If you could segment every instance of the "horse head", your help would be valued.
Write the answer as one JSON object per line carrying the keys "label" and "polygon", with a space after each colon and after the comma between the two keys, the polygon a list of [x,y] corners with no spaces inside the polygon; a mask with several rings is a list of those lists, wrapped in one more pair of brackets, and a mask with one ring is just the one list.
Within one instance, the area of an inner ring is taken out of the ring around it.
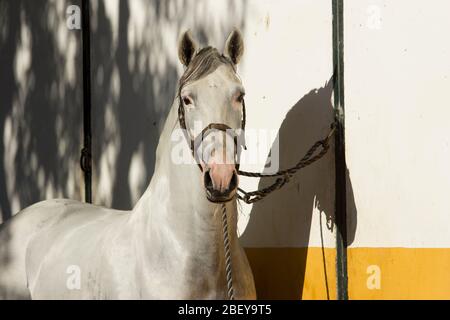
{"label": "horse head", "polygon": [[244,99],[245,91],[241,81],[236,72],[236,67],[242,56],[244,47],[241,33],[237,30],[233,30],[227,39],[223,54],[213,47],[207,47],[199,50],[189,31],[185,32],[180,39],[178,52],[180,61],[184,65],[185,70],[179,82],[178,98],[179,104],[178,116],[181,127],[184,131],[193,156],[203,174],[203,182],[207,199],[212,202],[227,202],[235,197],[238,185],[237,169],[239,165],[239,157],[243,141],[245,125],[245,108]]}

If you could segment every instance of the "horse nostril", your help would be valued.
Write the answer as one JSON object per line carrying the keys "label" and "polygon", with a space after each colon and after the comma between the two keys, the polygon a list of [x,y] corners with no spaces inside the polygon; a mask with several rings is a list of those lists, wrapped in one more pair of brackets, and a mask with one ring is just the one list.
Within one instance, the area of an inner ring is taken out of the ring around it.
{"label": "horse nostril", "polygon": [[213,185],[211,175],[210,177],[210,172],[209,170],[204,173],[204,184],[205,188],[211,190],[213,189]]}
{"label": "horse nostril", "polygon": [[236,171],[234,171],[229,185],[228,190],[232,191],[233,190],[237,188],[238,183],[238,179]]}

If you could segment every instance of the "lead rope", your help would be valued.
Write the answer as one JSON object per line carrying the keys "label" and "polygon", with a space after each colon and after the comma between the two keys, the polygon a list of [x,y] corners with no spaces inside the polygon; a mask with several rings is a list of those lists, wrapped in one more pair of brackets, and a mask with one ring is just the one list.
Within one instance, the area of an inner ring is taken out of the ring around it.
{"label": "lead rope", "polygon": [[[330,130],[326,138],[318,141],[310,148],[302,159],[294,166],[288,169],[282,170],[272,174],[262,174],[260,173],[243,171],[239,170],[238,174],[243,176],[255,178],[256,177],[264,178],[275,177],[280,177],[273,183],[267,187],[262,189],[250,192],[246,192],[240,188],[237,190],[242,194],[237,194],[238,199],[243,201],[248,204],[251,204],[261,200],[269,194],[276,190],[282,188],[285,184],[289,182],[291,177],[298,171],[303,168],[312,164],[324,156],[328,151],[330,147],[329,143],[336,129],[335,122],[330,126]],[[319,147],[321,147],[320,153],[316,151]]]}
{"label": "lead rope", "polygon": [[[238,171],[238,174],[249,177],[259,177],[263,178],[274,177],[280,177],[272,184],[265,188],[251,192],[246,192],[238,187],[238,189],[243,195],[237,195],[238,199],[250,204],[261,200],[272,192],[283,187],[297,171],[313,163],[323,157],[329,149],[329,142],[335,131],[335,124],[332,124],[329,133],[326,138],[317,142],[309,149],[305,155],[295,166],[288,169],[279,171],[273,174],[264,174],[252,172]],[[225,259],[225,264],[228,300],[234,300],[234,292],[232,272],[232,265],[230,245],[229,241],[228,222],[226,208],[226,204],[222,203],[223,242],[224,243]],[[323,147],[321,151],[315,155],[316,151],[320,146]]]}
{"label": "lead rope", "polygon": [[223,239],[225,255],[225,266],[227,286],[227,294],[229,300],[234,300],[234,291],[232,273],[232,262],[230,246],[229,237],[228,226],[228,222],[226,208],[226,204],[222,202],[222,212],[223,234]]}

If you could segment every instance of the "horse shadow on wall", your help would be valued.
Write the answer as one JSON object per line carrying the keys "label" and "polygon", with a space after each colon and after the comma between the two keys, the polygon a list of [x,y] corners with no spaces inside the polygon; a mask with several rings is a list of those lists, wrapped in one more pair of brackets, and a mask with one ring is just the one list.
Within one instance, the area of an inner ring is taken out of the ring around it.
{"label": "horse shadow on wall", "polygon": [[[283,189],[276,191],[261,201],[253,205],[247,227],[240,239],[245,247],[253,271],[259,299],[300,299],[304,294],[307,257],[314,261],[307,266],[312,269],[313,277],[321,277],[324,281],[313,281],[322,284],[308,290],[317,298],[330,299],[335,285],[335,261],[332,253],[335,249],[325,249],[335,244],[329,240],[325,243],[324,234],[328,233],[328,240],[336,235],[334,211],[335,187],[334,141],[331,141],[330,150],[322,159],[299,171]],[[322,88],[312,90],[297,102],[286,115],[278,132],[280,169],[292,167],[316,141],[325,137],[334,119],[334,113],[332,103],[333,81],[329,80]],[[352,185],[347,171],[347,245],[353,242],[357,221]],[[258,189],[266,187],[275,181],[271,178],[260,180]],[[311,237],[319,240],[320,248],[308,248]],[[313,214],[319,215],[314,221],[318,222],[318,228],[312,228]],[[318,230],[318,235],[312,235],[310,230]]]}

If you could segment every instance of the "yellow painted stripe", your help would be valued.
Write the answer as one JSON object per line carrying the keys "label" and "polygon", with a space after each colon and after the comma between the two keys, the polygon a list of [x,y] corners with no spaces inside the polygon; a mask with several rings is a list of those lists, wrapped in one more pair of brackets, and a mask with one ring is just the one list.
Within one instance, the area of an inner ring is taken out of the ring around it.
{"label": "yellow painted stripe", "polygon": [[[349,299],[450,299],[450,248],[348,248]],[[312,247],[308,248],[245,248],[254,275],[257,292],[259,299],[336,299],[335,254],[335,249]]]}
{"label": "yellow painted stripe", "polygon": [[[349,299],[450,299],[450,248],[349,248],[348,253]],[[379,288],[376,288],[376,275],[380,275]]]}

